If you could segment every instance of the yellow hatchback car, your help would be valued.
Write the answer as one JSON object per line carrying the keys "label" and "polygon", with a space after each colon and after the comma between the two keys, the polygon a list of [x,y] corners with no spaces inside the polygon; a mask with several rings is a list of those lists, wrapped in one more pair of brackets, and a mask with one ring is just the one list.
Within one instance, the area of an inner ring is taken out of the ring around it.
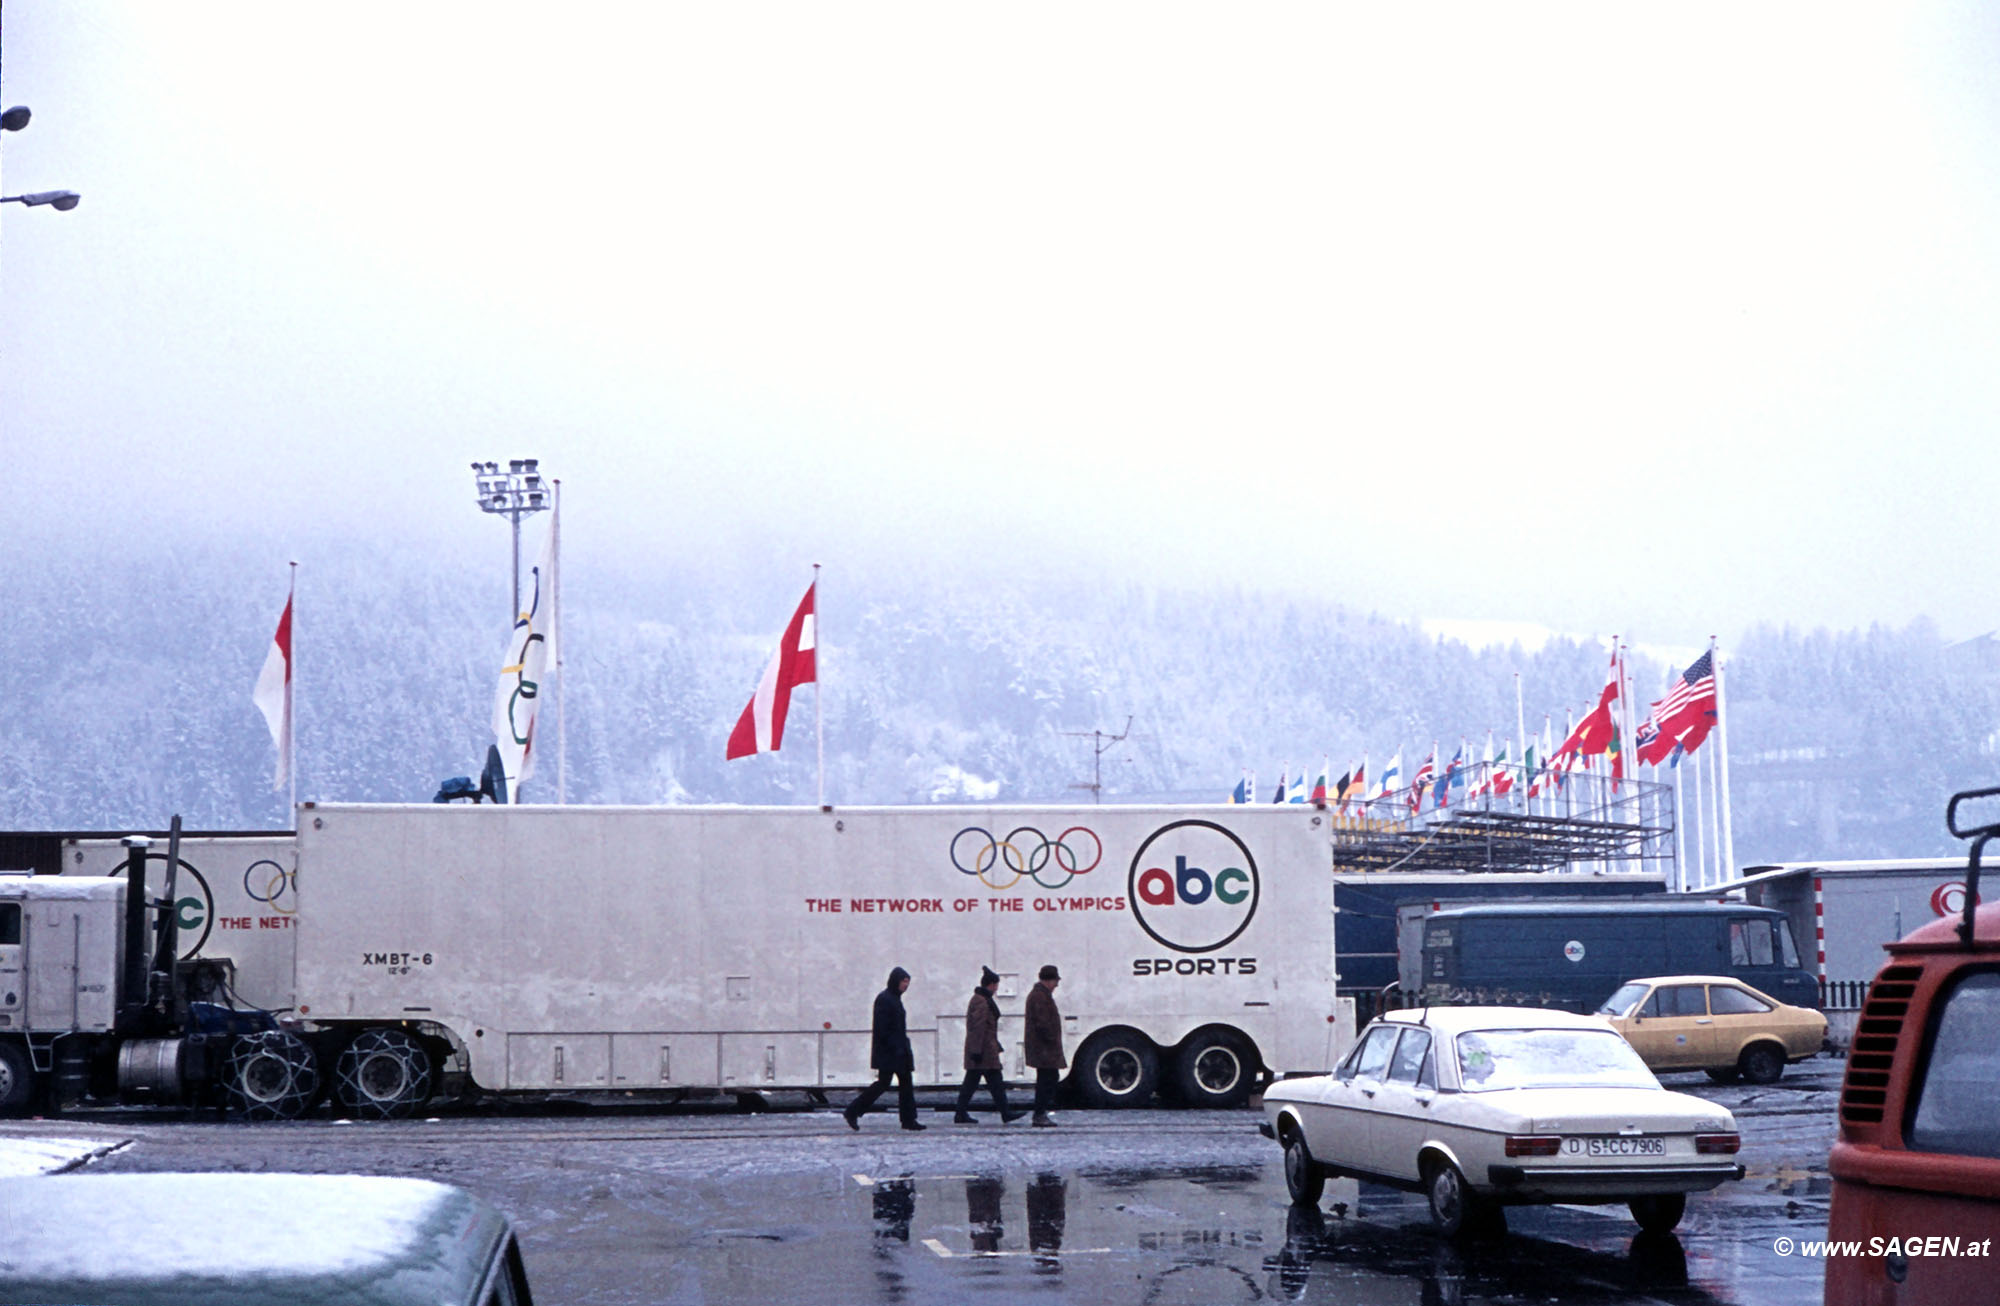
{"label": "yellow hatchback car", "polygon": [[1820,1011],[1784,1004],[1732,977],[1687,975],[1636,979],[1621,986],[1597,1009],[1654,1071],[1703,1070],[1718,1083],[1741,1079],[1765,1085],[1780,1079],[1786,1064],[1814,1056],[1824,1046],[1828,1023]]}

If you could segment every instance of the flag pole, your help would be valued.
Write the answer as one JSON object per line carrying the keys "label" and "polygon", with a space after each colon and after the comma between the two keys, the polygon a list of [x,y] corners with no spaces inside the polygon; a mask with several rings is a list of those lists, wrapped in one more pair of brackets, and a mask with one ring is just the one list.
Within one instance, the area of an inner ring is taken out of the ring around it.
{"label": "flag pole", "polygon": [[288,605],[292,613],[290,660],[286,684],[286,700],[285,704],[289,821],[295,829],[297,824],[297,752],[296,748],[295,685],[297,676],[298,616],[295,602],[298,565],[294,559],[289,565],[291,572]]}
{"label": "flag pole", "polygon": [[822,613],[822,596],[818,593],[821,565],[816,562],[813,566],[814,575],[813,588],[814,601],[813,606],[814,682],[818,805],[825,809],[824,768],[824,717],[822,691],[823,677],[822,663],[824,647]]}
{"label": "flag pole", "polygon": [[1721,793],[1721,826],[1724,854],[1729,875],[1733,876],[1737,865],[1734,852],[1729,769],[1729,743],[1726,722],[1726,702],[1724,694],[1723,661],[1719,653],[1716,637],[1712,636],[1710,650],[1716,679],[1719,786]]}
{"label": "flag pole", "polygon": [[[1524,753],[1521,762],[1525,764],[1525,754],[1529,743],[1525,728],[1523,687],[1521,674],[1517,669],[1514,674],[1516,693],[1517,723],[1517,736],[1523,743]],[[1527,803],[1526,789],[1531,779],[1525,773],[1524,764],[1522,790],[1516,797],[1525,813]]]}
{"label": "flag pole", "polygon": [[551,540],[552,575],[549,579],[551,587],[551,610],[550,639],[556,649],[556,699],[558,738],[558,805],[566,805],[566,722],[564,658],[561,630],[561,580],[560,509],[561,479],[552,479]]}

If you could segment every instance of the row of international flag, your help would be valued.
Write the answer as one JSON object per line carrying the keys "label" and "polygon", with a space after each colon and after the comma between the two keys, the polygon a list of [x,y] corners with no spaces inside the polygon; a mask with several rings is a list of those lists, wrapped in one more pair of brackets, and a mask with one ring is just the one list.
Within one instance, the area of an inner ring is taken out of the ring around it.
{"label": "row of international flag", "polygon": [[[1474,802],[1484,797],[1509,795],[1522,782],[1529,800],[1561,789],[1571,771],[1595,769],[1594,758],[1606,758],[1614,793],[1626,774],[1626,748],[1616,719],[1622,698],[1629,693],[1623,649],[1615,640],[1609,673],[1595,705],[1556,746],[1547,720],[1539,739],[1528,737],[1518,764],[1512,759],[1513,741],[1508,739],[1495,751],[1493,734],[1489,732],[1482,758],[1473,760],[1466,739],[1447,760],[1436,742],[1407,784],[1402,778],[1403,754],[1400,749],[1372,779],[1367,758],[1333,779],[1328,758],[1311,781],[1307,770],[1282,773],[1269,802],[1334,806],[1344,812],[1355,803],[1377,803],[1396,795],[1414,814],[1429,804],[1440,810],[1455,801]],[[1651,703],[1643,723],[1635,728],[1633,754],[1638,764],[1676,766],[1706,740],[1720,718],[1714,644],[1709,648],[1674,679],[1665,695]],[[1246,771],[1226,800],[1233,804],[1257,802],[1255,776]]]}

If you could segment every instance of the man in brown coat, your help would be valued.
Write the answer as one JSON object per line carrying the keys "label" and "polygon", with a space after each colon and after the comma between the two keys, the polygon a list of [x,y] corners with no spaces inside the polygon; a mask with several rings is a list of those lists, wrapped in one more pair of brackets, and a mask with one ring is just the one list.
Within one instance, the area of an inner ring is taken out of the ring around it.
{"label": "man in brown coat", "polygon": [[1025,1057],[1027,1065],[1037,1070],[1033,1125],[1052,1128],[1056,1123],[1049,1114],[1066,1060],[1063,1050],[1061,1018],[1052,994],[1061,980],[1057,967],[1051,964],[1040,967],[1038,983],[1029,991],[1025,1005]]}
{"label": "man in brown coat", "polygon": [[954,1123],[977,1124],[969,1109],[976,1085],[984,1077],[1003,1123],[1011,1123],[1025,1113],[1008,1110],[1002,1068],[1002,1050],[998,1035],[1000,1012],[995,996],[1000,977],[988,967],[982,967],[981,979],[973,994],[967,1010],[964,1056],[965,1075],[959,1093]]}

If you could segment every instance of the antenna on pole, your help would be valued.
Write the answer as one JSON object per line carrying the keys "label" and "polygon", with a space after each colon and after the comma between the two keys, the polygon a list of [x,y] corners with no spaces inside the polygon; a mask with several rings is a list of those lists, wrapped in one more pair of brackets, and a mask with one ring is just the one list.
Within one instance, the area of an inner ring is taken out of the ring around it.
{"label": "antenna on pole", "polygon": [[1107,734],[1101,730],[1059,732],[1068,737],[1085,738],[1093,740],[1093,772],[1091,782],[1073,782],[1068,788],[1086,790],[1092,793],[1094,803],[1101,803],[1101,759],[1110,748],[1126,740],[1130,734],[1133,718],[1129,713],[1125,727],[1116,735]]}

